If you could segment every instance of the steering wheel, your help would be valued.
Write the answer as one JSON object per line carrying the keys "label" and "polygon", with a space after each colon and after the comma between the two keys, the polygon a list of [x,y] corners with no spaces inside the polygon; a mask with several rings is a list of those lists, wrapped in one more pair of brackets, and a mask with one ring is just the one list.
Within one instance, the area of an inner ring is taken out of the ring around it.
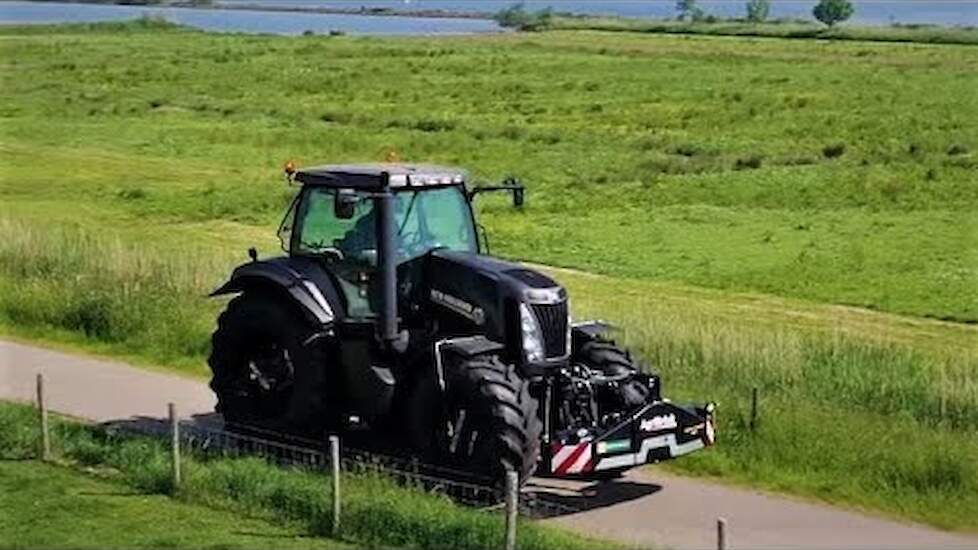
{"label": "steering wheel", "polygon": [[345,257],[344,253],[336,246],[324,247],[320,252],[325,256],[330,257],[336,261],[343,261]]}
{"label": "steering wheel", "polygon": [[314,252],[328,257],[330,256],[334,257],[337,261],[342,261],[344,258],[344,254],[336,245],[330,246],[326,245],[324,241],[320,241],[316,242],[303,242],[302,245],[309,248]]}

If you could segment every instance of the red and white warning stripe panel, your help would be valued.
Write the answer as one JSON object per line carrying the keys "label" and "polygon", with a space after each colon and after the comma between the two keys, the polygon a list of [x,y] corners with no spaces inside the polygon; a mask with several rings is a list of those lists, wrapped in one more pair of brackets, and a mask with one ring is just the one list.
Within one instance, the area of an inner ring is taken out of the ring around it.
{"label": "red and white warning stripe panel", "polygon": [[586,441],[578,443],[566,445],[555,442],[552,447],[551,472],[556,475],[575,474],[589,472],[593,469],[592,452],[592,445],[591,441]]}

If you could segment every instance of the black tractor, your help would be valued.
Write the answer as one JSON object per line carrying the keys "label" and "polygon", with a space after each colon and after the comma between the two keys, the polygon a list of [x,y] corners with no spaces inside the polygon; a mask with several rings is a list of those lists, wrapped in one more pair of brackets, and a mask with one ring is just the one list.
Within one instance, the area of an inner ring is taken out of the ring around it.
{"label": "black tractor", "polygon": [[676,457],[714,443],[713,405],[679,406],[661,397],[659,376],[638,366],[630,354],[605,336],[608,326],[597,322],[572,322],[566,290],[544,273],[489,256],[474,217],[472,202],[481,192],[510,192],[516,207],[523,205],[525,188],[513,179],[498,185],[469,187],[463,170],[430,165],[379,164],[286,168],[288,180],[302,186],[279,228],[279,236],[288,256],[259,260],[254,252],[213,295],[236,294],[218,320],[209,361],[220,412],[229,424],[316,438],[328,433],[360,434],[377,445],[497,483],[512,469],[524,481],[533,473],[561,476],[612,476],[634,466]]}

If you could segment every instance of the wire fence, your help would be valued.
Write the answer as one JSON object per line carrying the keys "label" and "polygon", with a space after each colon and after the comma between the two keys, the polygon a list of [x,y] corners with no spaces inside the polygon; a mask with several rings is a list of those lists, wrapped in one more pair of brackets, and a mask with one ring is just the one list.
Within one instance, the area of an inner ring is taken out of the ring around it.
{"label": "wire fence", "polygon": [[[400,484],[445,496],[460,504],[491,512],[505,510],[505,550],[515,550],[517,515],[532,518],[546,518],[578,513],[586,510],[529,488],[520,490],[516,473],[509,471],[502,487],[464,471],[422,462],[415,457],[390,454],[354,447],[341,448],[339,437],[333,436],[320,441],[251,426],[226,424],[222,421],[201,419],[180,420],[172,402],[168,407],[166,419],[143,417],[98,424],[106,433],[115,437],[151,437],[170,440],[174,487],[181,486],[181,454],[189,453],[198,458],[257,457],[277,465],[326,472],[332,479],[332,527],[335,535],[339,533],[341,512],[340,472],[382,475]],[[46,461],[52,459],[49,413],[46,405],[44,379],[39,373],[37,377],[38,443],[38,457]],[[716,520],[717,549],[725,550],[728,538],[727,520],[721,517]],[[77,423],[85,420],[73,418]]]}
{"label": "wire fence", "polygon": [[[278,465],[327,472],[332,470],[327,439],[320,441],[246,425],[226,424],[220,421],[176,420],[176,428],[163,418],[142,418],[104,424],[109,433],[118,436],[147,436],[161,438],[171,437],[175,431],[182,451],[206,458],[221,457],[258,457]],[[457,503],[479,509],[491,511],[505,508],[505,487],[493,485],[490,480],[476,476],[469,472],[423,462],[409,455],[398,455],[359,448],[349,445],[340,445],[340,470],[351,473],[368,473],[386,476],[399,484],[446,496]],[[558,516],[580,512],[574,506],[548,499],[546,495],[525,489],[519,494],[518,511],[523,517],[537,518]]]}
{"label": "wire fence", "polygon": [[[179,424],[180,442],[184,450],[208,457],[218,456],[225,457],[256,456],[278,465],[325,471],[332,469],[326,440],[320,442],[247,426],[208,426],[193,421],[181,420]],[[480,507],[491,506],[504,498],[500,489],[467,477],[465,473],[422,463],[416,460],[341,446],[340,464],[343,471],[354,473],[369,473],[385,475],[400,483],[445,495],[462,504]],[[115,434],[144,435],[163,437],[170,433],[170,429],[165,422],[155,423],[141,422],[112,425],[107,428]]]}

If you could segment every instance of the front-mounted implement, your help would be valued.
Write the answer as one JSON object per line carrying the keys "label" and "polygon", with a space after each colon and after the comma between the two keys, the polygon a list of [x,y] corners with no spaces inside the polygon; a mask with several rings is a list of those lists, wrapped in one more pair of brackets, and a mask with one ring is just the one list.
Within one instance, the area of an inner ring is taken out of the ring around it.
{"label": "front-mounted implement", "polygon": [[511,178],[501,185],[469,187],[464,171],[432,165],[378,164],[288,168],[289,179],[302,185],[278,232],[288,255],[243,263],[214,295],[236,294],[217,323],[210,360],[219,412],[229,421],[317,437],[327,432],[353,431],[375,446],[401,450],[426,460],[496,482],[515,469],[524,481],[533,471],[553,475],[611,475],[640,464],[676,457],[714,443],[713,405],[678,406],[661,397],[659,377],[606,337],[606,327],[596,323],[571,323],[567,291],[544,273],[487,255],[487,242],[480,240],[471,202],[482,192],[510,192],[517,207],[524,203],[524,187]]}
{"label": "front-mounted implement", "polygon": [[619,423],[601,432],[582,436],[565,429],[545,450],[543,464],[546,472],[556,476],[575,475],[579,476],[615,474],[639,465],[673,459],[714,444],[714,407],[711,403],[703,407],[680,406],[667,401],[657,401],[643,406]]}

